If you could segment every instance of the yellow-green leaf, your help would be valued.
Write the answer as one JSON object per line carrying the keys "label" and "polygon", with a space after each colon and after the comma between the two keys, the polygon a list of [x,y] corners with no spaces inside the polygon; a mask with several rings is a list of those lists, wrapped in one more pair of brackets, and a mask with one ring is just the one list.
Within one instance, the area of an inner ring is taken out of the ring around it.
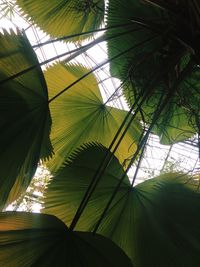
{"label": "yellow-green leaf", "polygon": [[[126,116],[127,112],[104,104],[94,74],[92,74],[83,79],[50,103],[50,109],[53,123],[52,124],[52,131],[51,138],[55,154],[48,165],[52,171],[58,169],[74,149],[85,143],[92,142],[97,142],[107,147],[110,145],[114,137]],[[50,99],[62,90],[89,71],[86,68],[80,65],[65,65],[62,63],[57,63],[45,71],[45,76],[48,87]],[[115,154],[119,159],[121,163],[133,155],[136,149],[138,140],[141,133],[141,128],[139,123],[135,122],[130,127]],[[120,134],[115,144],[119,141]]]}
{"label": "yellow-green leaf", "polygon": [[[26,14],[28,19],[32,21],[37,24],[40,28],[49,34],[54,37],[61,37],[74,34],[78,34],[84,32],[91,31],[95,30],[99,28],[103,20],[104,16],[104,0],[53,0],[49,1],[43,0],[18,0],[16,1],[20,8],[23,14]],[[83,36],[77,36],[76,38],[70,39],[70,41],[81,40],[88,37],[88,35]]]}

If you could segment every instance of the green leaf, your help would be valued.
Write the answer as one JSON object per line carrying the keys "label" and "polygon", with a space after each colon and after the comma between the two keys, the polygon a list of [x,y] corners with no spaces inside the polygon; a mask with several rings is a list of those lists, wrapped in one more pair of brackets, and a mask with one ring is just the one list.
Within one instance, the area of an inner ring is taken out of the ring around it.
{"label": "green leaf", "polygon": [[[182,106],[178,104],[180,101],[177,97],[173,97],[167,104],[163,111],[160,115],[152,131],[154,134],[158,135],[160,139],[160,143],[166,145],[170,145],[179,142],[184,141],[194,136],[197,131],[197,126],[196,128],[194,116],[191,115],[192,110],[187,107]],[[147,125],[151,125],[152,119],[160,98],[160,94],[156,94],[158,96],[153,99],[148,100],[142,105],[141,109],[141,113],[138,114],[138,119],[144,120]],[[131,107],[136,99],[134,95],[131,91],[124,89],[127,101]],[[141,115],[142,112],[142,117]]]}
{"label": "green leaf", "polygon": [[135,257],[139,267],[148,266],[154,266],[156,261],[157,266],[168,267],[166,266],[177,267],[181,266],[185,267],[190,266],[194,267],[199,265],[200,259],[199,251],[200,247],[200,232],[199,228],[200,218],[199,210],[200,206],[200,202],[199,181],[192,178],[192,177],[179,173],[169,173],[138,185],[135,189],[135,205],[134,203],[135,213],[134,225],[135,231],[134,243],[135,245]]}
{"label": "green leaf", "polygon": [[[190,266],[197,267],[200,260],[199,252],[200,246],[200,232],[199,228],[200,218],[199,212],[200,206],[200,194],[198,188],[198,181],[187,175],[180,173],[168,173],[147,181],[132,188],[127,176],[119,188],[115,197],[100,225],[97,232],[108,237],[121,247],[132,260],[137,267],[156,266],[169,267]],[[69,162],[61,169],[57,173],[49,185],[45,197],[45,212],[54,214],[60,218],[68,225],[70,224],[99,163],[107,151],[102,148],[89,147],[84,150],[82,150]],[[90,199],[76,226],[76,230],[93,231],[95,225],[99,219],[119,180],[122,176],[124,172],[122,168],[115,157],[111,162],[108,168]]]}
{"label": "green leaf", "polygon": [[[107,149],[101,146],[91,145],[87,145],[86,147],[82,147],[74,153],[64,166],[58,170],[48,187],[44,197],[45,199],[45,213],[51,214],[55,215],[69,226],[83,197],[98,168],[108,152],[110,156],[110,153]],[[93,197],[95,201],[90,201],[84,213],[85,214],[78,223],[78,229],[81,230],[87,228],[88,230],[92,230],[92,228],[101,214],[110,196],[110,194],[119,181],[124,172],[122,167],[117,159],[114,157],[108,165],[102,178],[95,191],[95,197]],[[126,194],[130,184],[127,176],[126,176],[117,197],[118,200]],[[89,218],[89,224],[86,218]]]}
{"label": "green leaf", "polygon": [[[53,171],[59,168],[62,164],[73,151],[75,149],[85,143],[92,142],[99,142],[108,148],[126,116],[127,112],[104,104],[94,74],[90,74],[50,103],[50,107],[52,119],[52,131],[51,138],[55,154],[48,166]],[[84,67],[80,65],[64,65],[63,63],[59,63],[49,68],[45,73],[45,77],[47,82],[50,98],[54,96],[69,85],[87,73],[88,70]],[[137,142],[141,134],[141,128],[139,122],[132,123],[125,136],[118,148],[115,154],[119,159],[121,163],[132,155],[135,151],[137,146]],[[118,137],[115,146],[119,139]]]}
{"label": "green leaf", "polygon": [[0,261],[2,266],[7,267],[27,267],[31,266],[44,267],[46,266],[51,267],[57,266],[62,267],[77,267],[81,266],[88,267],[108,267],[112,266],[115,267],[120,266],[131,267],[132,265],[127,256],[111,241],[97,234],[95,235],[85,232],[72,232],[59,220],[55,217],[50,215],[26,213],[14,212],[6,212],[4,213],[0,213],[0,244],[1,248],[0,253]]}
{"label": "green leaf", "polygon": [[165,110],[160,117],[153,130],[153,132],[157,134],[160,138],[160,143],[162,144],[169,145],[182,141],[184,141],[190,138],[195,135],[196,131],[194,124],[195,125],[193,118],[191,118],[187,111],[180,107],[174,103],[170,102],[172,103],[169,103]]}
{"label": "green leaf", "polygon": [[[48,105],[48,96],[47,89],[43,74],[39,67],[31,71],[7,82],[1,85],[0,96],[0,114],[1,112],[0,126],[1,130],[0,135],[0,209],[15,200],[27,188],[36,169],[39,159],[47,159],[51,154],[51,146],[49,136],[51,124],[51,120]],[[9,33],[5,31],[0,36],[0,80],[3,80],[33,65],[38,64],[37,58],[28,41],[25,35],[18,31],[17,34],[12,31]]]}
{"label": "green leaf", "polygon": [[199,120],[200,116],[200,104],[199,106],[200,98],[200,71],[199,66],[198,66],[194,68],[192,73],[186,77],[181,84],[181,97],[182,105],[187,111],[190,115],[192,117]]}
{"label": "green leaf", "polygon": [[[198,101],[193,96],[199,95],[200,91],[193,88],[193,84],[199,82],[198,75],[193,75],[194,67],[199,68],[193,60],[192,50],[194,49],[196,53],[197,40],[192,38],[192,30],[195,25],[188,26],[191,21],[191,13],[188,17],[187,3],[165,3],[162,0],[158,5],[153,1],[149,1],[129,0],[125,2],[117,0],[110,0],[107,13],[107,26],[112,28],[107,30],[107,37],[117,36],[108,40],[108,52],[109,58],[119,56],[110,62],[110,66],[111,74],[121,80],[123,84],[125,95],[134,95],[131,105],[138,99],[138,103],[146,94],[146,99],[141,108],[144,114],[144,120],[151,126],[152,118],[158,105],[158,96],[162,95],[166,97],[170,94],[166,108],[161,112],[160,117],[154,130],[160,137],[163,144],[170,144],[187,139],[196,133],[199,127],[195,117],[199,117],[199,108]],[[121,23],[129,25],[124,29],[113,27]],[[192,81],[187,86],[187,90],[184,89],[186,80]],[[192,110],[191,106],[196,107]]]}
{"label": "green leaf", "polygon": [[[107,26],[111,28],[107,30],[107,36],[110,37],[116,34],[116,38],[109,38],[107,42],[108,46],[108,56],[111,58],[122,53],[123,54],[110,62],[110,69],[112,75],[124,81],[129,77],[131,77],[132,81],[138,87],[138,90],[145,87],[144,84],[155,76],[155,73],[159,72],[163,69],[162,62],[159,57],[159,50],[165,46],[162,36],[149,29],[149,28],[154,21],[162,21],[163,17],[162,12],[156,8],[143,1],[133,0],[128,0],[125,2],[118,0],[110,0],[109,3],[107,13]],[[115,28],[114,25],[127,24],[126,28]],[[138,21],[143,20],[144,24],[135,22]],[[144,25],[148,24],[148,26]]]}
{"label": "green leaf", "polygon": [[[117,38],[112,38],[108,39],[108,54],[110,58],[122,54],[121,56],[111,61],[110,67],[112,75],[124,81],[129,78],[130,90],[135,90],[140,93],[149,91],[149,95],[156,91],[168,92],[172,86],[177,84],[182,75],[182,71],[190,61],[198,42],[191,29],[197,25],[189,25],[193,23],[191,20],[191,13],[187,9],[187,4],[181,2],[166,4],[172,7],[166,11],[164,0],[160,7],[153,1],[128,0],[125,2],[118,0],[110,0],[107,9],[107,23],[108,29],[106,35],[110,37],[115,34]],[[128,24],[125,29],[114,27],[120,24]],[[174,91],[178,90],[178,83]],[[197,63],[192,62],[193,66]],[[185,13],[181,12],[185,9]]]}
{"label": "green leaf", "polygon": [[[104,16],[104,0],[54,0],[50,1],[40,0],[18,0],[16,1],[20,8],[23,14],[27,16],[28,20],[30,20],[35,23],[43,30],[49,34],[53,37],[61,37],[74,34],[78,34],[84,32],[91,31],[95,30],[99,28],[103,20]],[[70,40],[70,41],[81,40],[88,37],[88,35],[82,36],[77,35],[77,37]]]}

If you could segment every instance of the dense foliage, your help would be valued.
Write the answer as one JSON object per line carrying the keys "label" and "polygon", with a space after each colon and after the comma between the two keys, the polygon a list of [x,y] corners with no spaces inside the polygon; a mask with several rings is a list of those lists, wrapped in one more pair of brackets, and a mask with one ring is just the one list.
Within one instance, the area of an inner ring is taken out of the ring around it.
{"label": "dense foliage", "polygon": [[[55,63],[44,71],[25,33],[19,29],[9,32],[5,30],[0,34],[0,107],[1,111],[0,128],[0,209],[0,264],[5,267],[52,266],[118,267],[123,266],[148,267],[197,267],[200,261],[200,197],[198,176],[193,176],[179,172],[166,173],[135,186],[134,184],[148,138],[151,133],[157,134],[162,144],[172,144],[186,140],[200,132],[200,90],[199,81],[200,45],[200,5],[199,1],[172,0],[110,0],[106,3],[102,0],[16,0],[16,5],[25,17],[52,37],[79,44],[83,41],[91,42],[89,47],[96,43],[91,40],[101,28],[106,27],[100,41],[106,41],[111,76],[120,79],[123,94],[129,106],[129,112],[109,106],[103,99],[93,70],[87,68],[80,64],[70,64],[65,61]],[[44,195],[44,207],[41,214],[13,212],[5,212],[6,207],[24,193],[31,181],[38,165],[42,161],[53,174]],[[137,167],[133,179],[129,180],[127,173],[133,164]]]}

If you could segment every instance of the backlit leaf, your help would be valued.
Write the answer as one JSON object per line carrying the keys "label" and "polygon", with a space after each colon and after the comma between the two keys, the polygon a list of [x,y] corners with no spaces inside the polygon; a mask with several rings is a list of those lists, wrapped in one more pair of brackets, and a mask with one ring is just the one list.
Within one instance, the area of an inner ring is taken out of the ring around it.
{"label": "backlit leaf", "polygon": [[[48,96],[46,84],[40,66],[35,69],[7,82],[2,84],[0,90],[0,154],[0,209],[16,199],[28,186],[36,170],[39,159],[47,159],[51,154],[51,146],[49,136],[51,124],[51,120],[48,105]],[[12,31],[10,33],[6,32],[0,35],[0,80],[4,80],[9,77],[33,65],[38,64],[37,58],[24,34],[18,31],[17,34]]]}
{"label": "backlit leaf", "polygon": [[119,56],[110,62],[110,68],[112,75],[120,79],[124,84],[124,89],[125,95],[134,95],[134,101],[132,97],[131,105],[135,102],[139,102],[146,94],[146,100],[142,105],[141,110],[144,114],[144,122],[151,126],[152,116],[158,106],[158,101],[160,94],[169,99],[165,109],[161,112],[153,131],[160,136],[162,144],[171,144],[188,139],[199,131],[199,122],[196,122],[196,118],[199,118],[199,108],[198,101],[194,99],[199,95],[200,91],[198,87],[192,87],[197,84],[199,74],[193,76],[194,68],[199,72],[199,67],[193,59],[193,48],[198,55],[198,51],[196,51],[196,43],[192,36],[193,32],[190,30],[197,25],[190,25],[191,19],[189,4],[183,1],[174,2],[164,1],[149,1],[129,0],[125,2],[117,0],[110,0],[108,5],[107,18],[107,26],[112,27],[121,24],[127,24],[126,28],[111,28],[107,30],[107,36],[117,35],[116,37],[108,39],[108,51],[109,59]]}
{"label": "backlit leaf", "polygon": [[91,267],[95,266],[99,267],[122,266],[129,267],[133,266],[127,256],[113,243],[104,237],[85,232],[72,232],[59,220],[54,216],[38,214],[14,212],[6,212],[0,214],[0,244],[1,248],[0,253],[0,261],[2,266],[7,267],[31,267],[35,266],[40,267],[53,267],[57,266],[62,267],[77,267],[82,266],[87,267]]}
{"label": "backlit leaf", "polygon": [[[44,212],[55,215],[69,226],[83,197],[98,168],[103,160],[107,153],[112,154],[103,147],[94,145],[90,145],[85,147],[83,147],[74,153],[65,166],[59,169],[49,185],[46,193],[45,194],[45,207]],[[105,205],[109,199],[110,194],[119,181],[124,172],[122,167],[117,159],[114,157],[107,168],[102,178],[95,191],[94,201],[89,202],[84,213],[86,215],[81,218],[78,224],[79,230],[86,228],[92,231],[92,228],[101,214]],[[118,200],[126,194],[130,184],[127,176],[126,175],[121,190],[118,191]],[[88,226],[87,217],[90,218]]]}
{"label": "backlit leaf", "polygon": [[[74,34],[78,34],[83,32],[92,31],[98,29],[102,22],[104,17],[104,0],[53,0],[49,1],[41,0],[16,0],[17,3],[21,9],[22,13],[26,14],[28,19],[32,21],[37,24],[40,28],[49,34],[54,37],[61,37]],[[89,36],[88,35],[84,37],[80,35],[70,41],[80,40]]]}
{"label": "backlit leaf", "polygon": [[[199,253],[200,245],[200,231],[198,226],[200,222],[200,194],[198,188],[198,181],[189,176],[179,173],[168,173],[146,181],[132,188],[126,177],[119,188],[115,197],[100,225],[97,232],[110,238],[123,249],[132,260],[135,266],[142,267],[158,265],[156,266],[169,267],[185,267],[189,266],[196,267],[200,259]],[[93,178],[97,164],[105,154],[105,150],[101,148],[90,147],[85,150],[80,151],[76,156],[61,169],[60,169],[52,180],[45,195],[45,212],[52,213],[63,219],[66,224],[70,224],[89,184]],[[123,174],[123,169],[115,159],[113,159],[90,199],[77,224],[75,230],[93,231],[95,226],[98,221],[120,178]]]}
{"label": "backlit leaf", "polygon": [[[47,166],[53,171],[57,170],[71,153],[82,144],[90,142],[97,142],[107,147],[110,145],[114,137],[126,116],[127,112],[104,104],[94,75],[91,74],[80,81],[75,85],[50,103],[50,109],[53,123],[52,124],[52,131],[51,138],[55,154]],[[50,98],[54,96],[89,71],[84,67],[80,65],[71,65],[69,66],[59,63],[49,68],[45,73],[45,77],[47,82]],[[136,149],[138,140],[141,133],[141,128],[139,123],[135,122],[130,127],[118,148],[115,154],[119,159],[121,163],[133,155]]]}
{"label": "backlit leaf", "polygon": [[[159,117],[153,128],[152,132],[158,135],[160,139],[161,144],[169,145],[174,144],[181,141],[184,141],[194,136],[197,131],[197,128],[195,124],[195,120],[191,113],[192,111],[187,106],[185,107],[178,105],[178,101],[179,101],[177,97],[173,97],[167,104],[162,113],[160,113]],[[138,116],[141,120],[144,120],[147,125],[150,125],[156,109],[158,105],[160,97],[158,93],[156,98],[148,100],[142,105],[141,110],[143,116],[141,116],[141,112]],[[129,91],[130,90],[125,90],[126,99],[127,99],[130,106],[134,104],[135,98],[134,94]]]}

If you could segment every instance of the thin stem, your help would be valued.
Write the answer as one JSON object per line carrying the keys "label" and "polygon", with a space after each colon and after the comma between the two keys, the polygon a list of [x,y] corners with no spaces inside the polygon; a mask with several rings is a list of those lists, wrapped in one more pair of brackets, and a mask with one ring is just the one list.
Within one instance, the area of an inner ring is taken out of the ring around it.
{"label": "thin stem", "polygon": [[107,27],[95,30],[84,32],[82,33],[74,34],[66,36],[60,37],[56,39],[46,41],[32,46],[32,48],[35,48],[46,45],[60,41],[62,41],[77,37],[84,35],[87,35],[93,33],[105,31],[111,29],[119,28],[123,28],[127,26],[133,25],[132,21],[131,23],[121,24]]}
{"label": "thin stem", "polygon": [[[91,196],[99,182],[113,157],[115,152],[119,146],[125,134],[130,126],[130,124],[134,119],[139,109],[139,106],[135,111],[135,112],[129,122],[121,136],[113,151],[110,153],[121,132],[123,128],[127,122],[131,113],[134,109],[136,104],[141,97],[142,96],[140,96],[133,105],[131,109],[130,109],[128,113],[117,132],[110,145],[104,158],[100,164],[92,179],[90,184],[78,208],[73,220],[70,226],[70,229],[73,230],[77,223],[87,204]],[[138,106],[142,105],[146,98],[146,96],[145,95]]]}
{"label": "thin stem", "polygon": [[19,72],[0,81],[0,85],[1,85],[7,82],[23,75],[24,74],[37,68],[44,65],[56,60],[62,57],[66,56],[70,54],[74,53],[76,54],[69,56],[66,60],[65,58],[65,62],[69,62],[70,61],[79,55],[83,53],[92,47],[101,42],[109,40],[123,35],[132,32],[136,30],[130,30],[128,31],[127,31],[110,36],[109,37],[105,36],[101,36],[88,44],[85,45],[66,52],[51,58],[40,63],[35,64]]}
{"label": "thin stem", "polygon": [[38,61],[38,63],[31,66],[11,76],[10,76],[7,78],[0,81],[0,85],[1,85],[9,81],[19,77],[39,67],[49,63],[60,58],[61,57],[71,54],[73,52],[77,52],[75,51],[80,50],[80,48],[76,48],[76,49],[66,52],[51,58],[40,63]]}
{"label": "thin stem", "polygon": [[[103,175],[106,169],[113,157],[115,152],[119,146],[125,135],[130,126],[138,112],[142,111],[141,110],[141,106],[145,101],[148,97],[149,93],[150,93],[147,86],[147,89],[145,93],[140,95],[136,98],[134,103],[128,113],[125,119],[122,123],[119,129],[109,147],[104,159],[102,161],[99,166],[99,167],[96,172],[92,179],[90,184],[82,200],[71,224],[70,227],[71,231],[75,227],[88,202],[91,196]],[[128,123],[117,144],[116,145],[115,144],[124,126],[128,121]],[[135,111],[135,112],[130,119],[129,123],[128,120],[131,113],[135,108],[136,105],[137,107]],[[148,87],[151,88],[151,82]],[[112,150],[112,149],[114,145],[116,147]],[[141,99],[140,103],[137,102]],[[111,149],[112,151],[111,153],[110,154]]]}
{"label": "thin stem", "polygon": [[[70,229],[73,230],[77,223],[87,204],[95,189],[103,175],[113,156],[121,141],[130,125],[130,121],[133,121],[136,115],[140,110],[141,106],[147,98],[150,92],[146,90],[147,91],[143,97],[140,104],[137,103],[141,96],[135,101],[131,109],[134,109],[134,105],[138,105],[136,110],[129,122],[122,135],[123,136],[109,155],[109,150],[111,150],[121,131],[123,127],[120,128],[113,140],[107,152],[105,157],[99,166],[93,177],[79,206],[70,226]],[[168,103],[175,93],[179,84],[188,74],[191,70],[191,63],[190,61],[182,72],[173,87],[169,88],[168,93],[163,103],[164,104],[159,105],[156,110],[153,117],[152,122],[147,131],[146,135],[141,140],[135,153],[128,166],[124,175],[120,181],[109,204],[107,206],[104,213],[102,216],[104,217],[115,195],[127,173],[130,168],[141,150],[143,146],[147,141],[148,137],[160,114]],[[131,114],[130,110],[126,117],[126,121]],[[100,221],[94,231],[98,229]],[[160,101],[160,103],[163,96],[162,94]],[[125,119],[123,122],[125,126]]]}
{"label": "thin stem", "polygon": [[125,78],[124,82],[119,85],[116,89],[110,96],[106,101],[104,104],[105,105],[111,101],[114,99],[112,98],[115,98],[120,88],[122,88],[123,84],[124,85],[128,78]]}
{"label": "thin stem", "polygon": [[156,35],[143,41],[137,44],[114,56],[113,57],[106,60],[95,67],[93,68],[82,76],[76,80],[71,84],[65,88],[53,97],[48,101],[50,103],[62,94],[79,82],[88,76],[92,73],[100,68],[105,65],[125,54],[126,54],[132,50],[152,40],[158,36]]}
{"label": "thin stem", "polygon": [[171,5],[165,1],[155,0],[143,0],[146,2],[159,8],[167,11],[173,13],[173,15],[177,15],[177,11],[173,8],[175,7]]}
{"label": "thin stem", "polygon": [[163,172],[166,165],[168,159],[170,155],[173,145],[174,144],[172,144],[169,149],[167,154],[164,160],[163,166],[161,168],[160,172],[162,173]]}
{"label": "thin stem", "polygon": [[120,187],[127,174],[128,171],[131,167],[133,163],[143,147],[145,143],[146,143],[149,136],[153,127],[155,124],[160,114],[160,113],[164,108],[168,102],[168,95],[165,99],[165,101],[163,101],[163,96],[165,95],[162,95],[159,102],[161,103],[159,104],[152,120],[152,122],[146,133],[141,140],[140,144],[138,144],[138,147],[131,160],[128,165],[127,169],[126,170],[122,176],[114,190],[112,195],[105,208],[101,216],[94,229],[93,233],[96,233],[102,221],[106,215],[108,210]]}
{"label": "thin stem", "polygon": [[167,28],[166,30],[166,25],[163,27],[161,27],[159,28],[160,25],[157,23],[152,23],[148,20],[142,19],[137,17],[133,17],[131,20],[132,22],[137,24],[146,29],[158,34],[163,37],[166,38],[166,36],[172,40],[174,40],[178,42],[184,47],[188,50],[188,49],[193,51],[193,47],[192,47],[190,42],[188,41],[190,40],[184,40],[180,37],[174,34],[173,33],[170,28]]}
{"label": "thin stem", "polygon": [[[148,142],[148,138],[147,138],[144,143],[141,150],[138,162],[136,168],[133,178],[131,185],[133,188],[137,175],[139,170],[142,162],[143,157],[147,142]],[[145,132],[145,129],[144,130]]]}
{"label": "thin stem", "polygon": [[188,71],[190,74],[191,68],[191,63],[190,61],[180,75],[176,82],[173,86],[169,88],[168,94],[166,96],[163,101],[164,93],[161,95],[158,106],[155,111],[153,116],[152,121],[146,133],[139,144],[138,145],[137,149],[129,163],[126,170],[119,181],[119,182],[114,190],[112,195],[105,208],[101,216],[94,229],[93,233],[96,233],[102,221],[106,215],[108,210],[120,187],[127,174],[133,163],[143,147],[146,143],[148,139],[152,129],[155,125],[161,114],[167,105],[174,95],[176,91],[178,86],[182,81],[188,74]]}

